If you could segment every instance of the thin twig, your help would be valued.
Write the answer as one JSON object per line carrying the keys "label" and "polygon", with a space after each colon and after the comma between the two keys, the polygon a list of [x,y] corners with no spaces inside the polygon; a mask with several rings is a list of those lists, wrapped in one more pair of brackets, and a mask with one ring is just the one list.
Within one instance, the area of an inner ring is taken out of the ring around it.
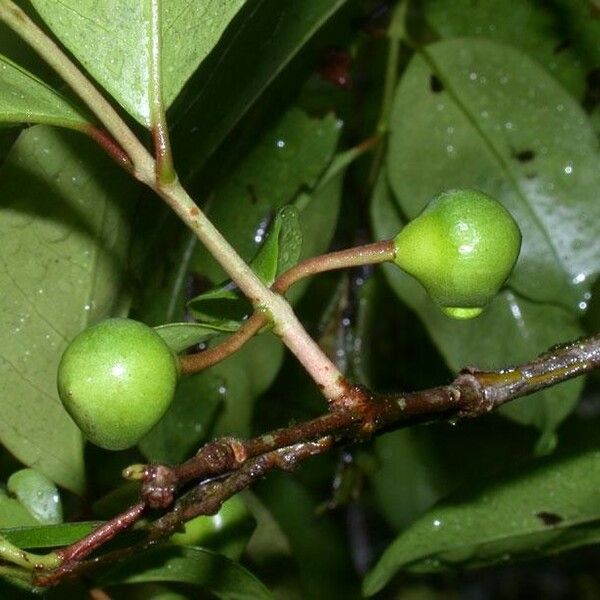
{"label": "thin twig", "polygon": [[0,20],[4,22],[29,44],[62,78],[79,96],[87,106],[107,129],[124,151],[134,165],[134,172],[137,178],[147,183],[152,183],[154,179],[154,160],[131,130],[111,105],[80,70],[50,37],[45,34],[12,0],[0,0]]}
{"label": "thin twig", "polygon": [[177,500],[174,508],[151,526],[149,539],[141,544],[118,552],[119,557],[125,557],[144,548],[178,528],[185,521],[202,514],[214,514],[226,499],[248,486],[274,468],[293,469],[303,460],[329,450],[335,442],[351,442],[369,437],[377,432],[403,427],[417,422],[475,417],[485,414],[507,402],[600,368],[600,335],[556,346],[528,363],[497,371],[463,370],[451,384],[422,391],[400,394],[372,394],[364,390],[355,390],[351,403],[344,408],[303,423],[280,429],[246,441],[227,438],[211,442],[203,447],[196,456],[175,467],[160,465],[146,467],[143,474],[142,501],[81,540],[59,552],[64,561],[58,569],[40,574],[35,583],[39,585],[54,585],[63,577],[105,564],[117,557],[115,552],[86,563],[82,560],[101,544],[138,520],[146,505],[151,506],[157,498],[169,501],[155,506],[166,508],[173,503],[181,486],[195,480],[200,481],[195,488]]}

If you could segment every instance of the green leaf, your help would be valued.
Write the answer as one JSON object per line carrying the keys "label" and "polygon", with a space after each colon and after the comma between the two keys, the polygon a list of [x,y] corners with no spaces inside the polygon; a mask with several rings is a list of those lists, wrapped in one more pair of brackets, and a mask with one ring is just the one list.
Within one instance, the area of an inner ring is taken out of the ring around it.
{"label": "green leaf", "polygon": [[58,490],[52,481],[42,474],[32,469],[23,469],[12,474],[7,482],[7,490],[18,499],[39,522],[48,525],[61,523],[63,519],[62,502]]}
{"label": "green leaf", "polygon": [[0,534],[13,544],[21,548],[53,548],[59,546],[66,546],[82,538],[90,533],[102,523],[99,522],[78,522],[55,525],[24,527],[14,527],[0,530]]}
{"label": "green leaf", "polygon": [[586,84],[585,79],[589,68],[597,67],[600,61],[600,46],[599,42],[600,26],[597,19],[589,18],[589,7],[584,3],[558,1],[551,6],[544,6],[533,0],[514,0],[509,3],[502,0],[485,0],[477,2],[477,10],[473,10],[470,0],[458,0],[450,5],[443,0],[426,0],[423,4],[425,19],[441,37],[483,37],[513,46],[534,58],[568,90],[578,98],[582,98]]}
{"label": "green leaf", "polygon": [[490,476],[471,485],[466,485],[430,510],[396,538],[367,577],[363,589],[370,596],[380,590],[398,570],[422,573],[448,570],[457,567],[472,567],[555,553],[582,545],[600,542],[600,516],[597,494],[591,491],[600,477],[600,452],[594,449],[570,455],[540,461],[537,465],[527,464],[512,469],[500,477]]}
{"label": "green leaf", "polygon": [[[236,170],[216,192],[206,208],[207,213],[215,225],[230,241],[245,260],[250,261],[264,240],[265,234],[276,210],[293,202],[300,192],[313,188],[331,160],[340,134],[339,124],[332,115],[319,119],[312,119],[299,109],[293,108],[272,128],[268,130]],[[198,248],[194,261],[201,273],[216,283],[224,280],[226,275],[204,248]],[[304,217],[300,213],[300,223]]]}
{"label": "green leaf", "polygon": [[247,507],[241,495],[235,495],[225,501],[217,513],[213,515],[199,516],[185,523],[182,531],[173,534],[170,539],[173,544],[185,547],[203,548],[217,552],[233,560],[239,560],[256,526],[256,522],[252,514]]}
{"label": "green leaf", "polygon": [[230,327],[226,324],[198,323],[187,322],[185,323],[172,323],[154,327],[155,330],[176,354],[190,347],[205,341],[225,331],[235,331],[238,327]]}
{"label": "green leaf", "polygon": [[40,123],[80,129],[86,126],[88,122],[81,113],[56,91],[48,86],[41,80],[4,56],[0,55],[0,123]]}
{"label": "green leaf", "polygon": [[271,286],[278,275],[287,270],[296,264],[300,255],[302,246],[302,233],[300,228],[298,211],[294,205],[281,207],[277,213],[266,240],[250,264],[254,271],[266,285]]}
{"label": "green leaf", "polygon": [[[509,282],[513,289],[529,299],[560,304],[574,311],[584,308],[590,285],[600,266],[600,204],[595,200],[600,181],[598,144],[591,124],[578,104],[543,69],[521,52],[486,40],[462,39],[442,41],[427,48],[426,53],[413,59],[398,87],[390,122],[391,134],[387,164],[390,182],[399,206],[409,218],[414,218],[431,198],[442,189],[473,187],[488,193],[503,203],[516,219],[523,233],[523,245],[519,262]],[[443,90],[431,85],[433,75],[442,83]]]}
{"label": "green leaf", "polygon": [[300,2],[283,2],[279,0],[257,0],[248,3],[226,31],[221,42],[202,65],[184,92],[181,104],[184,109],[180,118],[174,121],[173,144],[178,150],[180,172],[186,179],[192,177],[232,130],[250,110],[267,88],[338,10],[347,4],[347,0],[304,0]]}
{"label": "green leaf", "polygon": [[354,598],[356,589],[356,578],[351,566],[348,545],[331,514],[316,515],[319,502],[305,487],[288,474],[272,473],[267,480],[258,484],[256,492],[261,501],[265,504],[288,540],[302,580],[302,598]]}
{"label": "green leaf", "polygon": [[[384,265],[383,270],[392,288],[419,316],[425,324],[431,337],[440,350],[448,365],[455,372],[470,364],[483,369],[496,369],[532,359],[552,345],[582,336],[582,330],[575,316],[560,306],[532,302],[509,290],[504,290],[491,303],[480,317],[467,321],[458,321],[445,317],[418,282],[393,265]],[[550,449],[553,433],[557,426],[574,408],[584,381],[579,378],[512,402],[500,408],[498,412],[523,424],[535,425],[543,434],[539,451]],[[402,223],[386,183],[386,177],[384,172],[377,185],[371,208],[372,223],[377,239],[390,239],[401,229]]]}
{"label": "green leaf", "polygon": [[[58,3],[53,0],[32,0],[32,4],[53,32],[100,84],[140,123],[150,127],[151,79],[151,25],[150,0],[122,0],[116,3],[111,0],[64,0]],[[162,84],[163,100],[168,107],[192,74],[217,43],[228,24],[244,4],[244,0],[206,0],[197,3],[184,0],[163,0],[161,4]]]}
{"label": "green leaf", "polygon": [[[296,264],[301,253],[302,243],[302,232],[299,221],[298,211],[294,205],[288,205],[279,209],[271,226],[266,240],[250,263],[252,269],[266,285],[271,286],[278,275]],[[252,310],[250,303],[237,292],[234,284],[230,280],[219,287],[199,295],[189,301],[187,305],[192,314],[202,322],[215,325],[222,331],[236,331],[241,322]]]}
{"label": "green leaf", "polygon": [[166,414],[148,434],[139,443],[140,450],[150,461],[174,464],[183,461],[196,451],[199,445],[210,433],[217,417],[224,407],[226,389],[222,377],[213,375],[212,370],[182,378],[179,383],[173,401]]}
{"label": "green leaf", "polygon": [[207,550],[195,548],[166,548],[162,547],[145,552],[110,571],[102,579],[102,585],[121,584],[131,584],[147,582],[175,582],[198,586],[209,591],[217,597],[226,600],[271,600],[272,596],[266,587],[249,572],[237,563],[223,556]]}
{"label": "green leaf", "polygon": [[84,483],[82,435],[60,404],[56,391],[56,369],[62,352],[70,340],[90,323],[110,315],[123,313],[122,264],[128,241],[128,224],[121,200],[130,198],[134,189],[129,178],[88,140],[74,133],[36,126],[22,133],[0,170],[0,236],[3,250],[0,260],[0,378],[2,385],[0,399],[0,442],[23,463],[31,465],[57,483],[77,493],[82,493]]}
{"label": "green leaf", "polygon": [[[0,490],[0,528],[19,527],[26,525],[35,525],[39,523],[32,514],[16,499],[10,497],[4,492]],[[4,535],[3,531],[0,535]]]}
{"label": "green leaf", "polygon": [[187,307],[195,318],[205,323],[213,323],[223,331],[234,331],[238,329],[240,322],[252,312],[252,307],[249,301],[240,295],[232,281],[228,281],[222,285],[197,296],[187,302]]}

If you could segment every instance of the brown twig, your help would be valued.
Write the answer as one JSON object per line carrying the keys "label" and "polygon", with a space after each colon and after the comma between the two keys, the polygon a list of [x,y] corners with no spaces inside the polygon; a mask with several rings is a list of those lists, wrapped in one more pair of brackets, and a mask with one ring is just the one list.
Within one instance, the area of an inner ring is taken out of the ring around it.
{"label": "brown twig", "polygon": [[[136,549],[142,549],[177,528],[184,522],[198,515],[215,513],[224,501],[273,469],[292,469],[303,460],[326,451],[337,441],[350,442],[366,438],[379,431],[400,428],[416,422],[480,416],[512,400],[600,368],[600,335],[554,347],[529,363],[497,371],[481,371],[471,368],[463,370],[451,384],[422,391],[402,394],[373,394],[356,387],[344,407],[312,420],[283,428],[249,440],[225,438],[207,443],[194,457],[175,467],[161,465],[147,466],[142,473],[141,501],[91,534],[59,552],[65,562],[56,571],[38,577],[38,585],[55,585],[63,576],[89,568],[90,564],[81,562],[91,552],[137,521],[147,506],[166,508],[172,505],[182,486],[196,480],[199,484],[176,501],[174,508],[151,526],[149,539]],[[107,562],[101,557],[92,562],[96,566]]]}

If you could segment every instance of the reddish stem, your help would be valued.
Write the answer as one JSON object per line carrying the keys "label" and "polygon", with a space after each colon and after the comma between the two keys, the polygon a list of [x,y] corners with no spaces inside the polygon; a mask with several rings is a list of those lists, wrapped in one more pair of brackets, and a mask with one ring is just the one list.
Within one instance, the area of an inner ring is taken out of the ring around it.
{"label": "reddish stem", "polygon": [[130,159],[126,153],[116,141],[110,135],[107,131],[96,126],[92,125],[86,125],[82,130],[104,149],[111,158],[120,166],[132,174],[134,170],[133,165]]}

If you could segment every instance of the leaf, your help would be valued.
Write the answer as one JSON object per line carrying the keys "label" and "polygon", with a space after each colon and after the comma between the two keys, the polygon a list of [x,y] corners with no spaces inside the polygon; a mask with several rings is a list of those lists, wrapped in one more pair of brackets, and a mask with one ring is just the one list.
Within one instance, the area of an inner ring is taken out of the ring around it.
{"label": "leaf", "polygon": [[304,0],[300,2],[282,2],[278,0],[256,0],[248,3],[226,31],[221,42],[198,70],[191,83],[184,91],[181,103],[183,110],[174,122],[173,145],[178,151],[180,172],[185,179],[190,179],[247,113],[268,87],[328,20],[346,4],[348,0]]}
{"label": "leaf", "polygon": [[228,327],[224,325],[219,326],[208,323],[196,323],[188,322],[186,323],[172,323],[154,327],[155,331],[161,336],[174,353],[178,353],[190,347],[205,341],[225,331],[235,331],[238,327]]}
{"label": "leaf", "polygon": [[48,86],[41,80],[4,56],[0,55],[0,123],[40,123],[80,129],[87,125],[87,119],[55,90]]}
{"label": "leaf", "polygon": [[598,67],[600,56],[600,46],[599,41],[600,27],[596,19],[589,19],[589,8],[584,4],[560,1],[550,6],[543,6],[533,0],[514,0],[509,3],[499,0],[478,1],[477,10],[473,10],[470,0],[459,0],[450,6],[443,0],[427,0],[423,6],[426,21],[443,37],[483,37],[513,46],[534,58],[568,90],[580,100],[583,96],[586,84],[585,80],[588,68]]}
{"label": "leaf", "polygon": [[7,490],[20,501],[35,518],[39,522],[46,525],[59,524],[63,519],[62,502],[58,490],[52,481],[42,474],[32,469],[23,469],[12,474],[7,481]]}
{"label": "leaf", "polygon": [[[266,132],[236,170],[216,192],[206,208],[206,212],[215,225],[230,241],[245,260],[251,261],[263,240],[276,210],[294,201],[300,192],[313,187],[331,160],[340,134],[340,128],[335,118],[330,115],[322,119],[312,119],[298,109],[292,108],[271,129]],[[204,248],[198,248],[194,261],[198,266],[198,271],[216,283],[224,280],[226,275]]]}
{"label": "leaf", "polygon": [[241,495],[236,495],[225,501],[216,514],[196,517],[184,524],[183,531],[174,533],[170,538],[170,542],[179,546],[202,548],[216,552],[233,560],[239,561],[256,526],[256,522],[252,514],[248,509]]}
{"label": "leaf", "polygon": [[[419,315],[450,368],[455,372],[468,365],[473,365],[483,369],[496,369],[530,360],[554,344],[581,337],[582,331],[575,316],[559,306],[532,302],[509,290],[502,291],[478,318],[467,321],[458,321],[445,317],[418,282],[393,265],[384,265],[383,270],[393,290]],[[500,413],[520,423],[534,425],[544,434],[538,449],[542,451],[551,449],[555,427],[571,412],[577,401],[584,381],[579,378],[507,404],[499,409]],[[385,172],[380,178],[372,201],[371,214],[376,239],[388,239],[394,236],[403,225],[386,184]]]}
{"label": "leaf", "polygon": [[183,461],[196,451],[200,443],[206,439],[213,427],[218,414],[223,410],[226,390],[221,377],[215,376],[210,371],[181,378],[174,399],[166,414],[140,442],[139,447],[144,456],[154,462],[173,464]]}
{"label": "leaf", "polygon": [[122,266],[129,235],[126,214],[120,201],[131,196],[133,186],[129,179],[88,140],[72,133],[37,125],[22,133],[0,170],[0,238],[2,242],[0,261],[0,390],[0,442],[23,463],[33,466],[58,484],[77,493],[83,492],[84,478],[81,433],[63,409],[56,392],[56,369],[61,355],[68,342],[88,324],[109,315],[122,314]]}
{"label": "leaf", "polygon": [[[279,209],[271,226],[266,240],[250,263],[252,269],[266,285],[271,286],[278,275],[296,264],[300,255],[302,246],[302,233],[297,209],[292,204]],[[203,322],[213,323],[223,331],[236,331],[241,322],[252,310],[250,303],[237,292],[237,288],[233,282],[229,281],[222,285],[197,296],[189,301],[187,305],[194,316]]]}
{"label": "leaf", "polygon": [[103,585],[168,581],[198,586],[209,591],[217,597],[226,600],[271,600],[272,596],[266,587],[249,572],[237,563],[223,556],[207,550],[195,548],[167,548],[161,547],[145,552],[110,571],[101,580]]}
{"label": "leaf", "polygon": [[375,442],[375,450],[381,466],[370,478],[382,514],[395,530],[401,530],[447,492],[447,480],[451,477],[452,471],[447,474],[440,461],[437,442],[431,434],[429,427],[413,427],[392,432],[377,438]]}
{"label": "leaf", "polygon": [[517,559],[552,554],[582,545],[600,542],[600,517],[598,499],[594,482],[600,481],[600,452],[593,449],[573,454],[544,460],[534,466],[527,464],[511,469],[502,476],[489,476],[470,485],[466,485],[430,510],[396,538],[364,581],[363,591],[370,596],[380,590],[399,569],[419,573],[443,571],[458,567],[475,567]]}
{"label": "leaf", "polygon": [[300,255],[302,246],[302,233],[300,227],[298,210],[292,204],[281,208],[277,213],[266,240],[251,263],[251,267],[266,285],[271,286],[278,275],[287,270],[296,264]]}
{"label": "leaf", "polygon": [[14,527],[7,529],[1,529],[0,534],[13,544],[21,548],[53,548],[59,546],[66,546],[78,540],[92,532],[101,522],[89,522],[67,523],[57,525],[53,525],[25,527]]}
{"label": "leaf", "polygon": [[[10,497],[0,490],[0,531],[8,527],[18,527],[26,525],[35,525],[39,523],[32,514],[16,499]],[[4,535],[3,531],[0,535]]]}
{"label": "leaf", "polygon": [[252,307],[249,301],[239,294],[235,285],[230,280],[220,286],[212,289],[189,300],[187,307],[195,318],[205,323],[213,323],[223,331],[234,331],[238,329],[241,321],[252,312]]}
{"label": "leaf", "polygon": [[[151,43],[152,35],[150,1],[128,0],[64,0],[58,3],[54,0],[32,0],[32,4],[49,27],[95,79],[114,97],[121,106],[142,124],[150,127],[151,79]],[[228,24],[244,4],[244,0],[204,0],[200,2],[185,0],[163,0],[161,4],[162,84],[163,99],[167,107],[171,104],[191,75],[217,43]]]}
{"label": "leaf", "polygon": [[[387,164],[390,182],[399,207],[412,219],[439,190],[461,187],[478,188],[499,200],[515,217],[523,233],[523,245],[519,262],[509,282],[514,290],[529,299],[560,304],[574,311],[584,308],[590,285],[600,266],[600,205],[596,200],[596,191],[600,184],[598,145],[592,126],[579,106],[545,71],[520,51],[485,40],[462,39],[442,41],[427,48],[424,55],[413,59],[398,87],[391,117],[391,134]],[[443,90],[433,91],[430,80],[434,74],[442,84]]]}
{"label": "leaf", "polygon": [[269,478],[256,485],[256,493],[271,513],[289,543],[302,580],[301,598],[351,598],[355,596],[356,584],[356,576],[351,567],[348,545],[335,520],[328,513],[317,517],[318,502],[305,487],[288,474],[272,473]]}

